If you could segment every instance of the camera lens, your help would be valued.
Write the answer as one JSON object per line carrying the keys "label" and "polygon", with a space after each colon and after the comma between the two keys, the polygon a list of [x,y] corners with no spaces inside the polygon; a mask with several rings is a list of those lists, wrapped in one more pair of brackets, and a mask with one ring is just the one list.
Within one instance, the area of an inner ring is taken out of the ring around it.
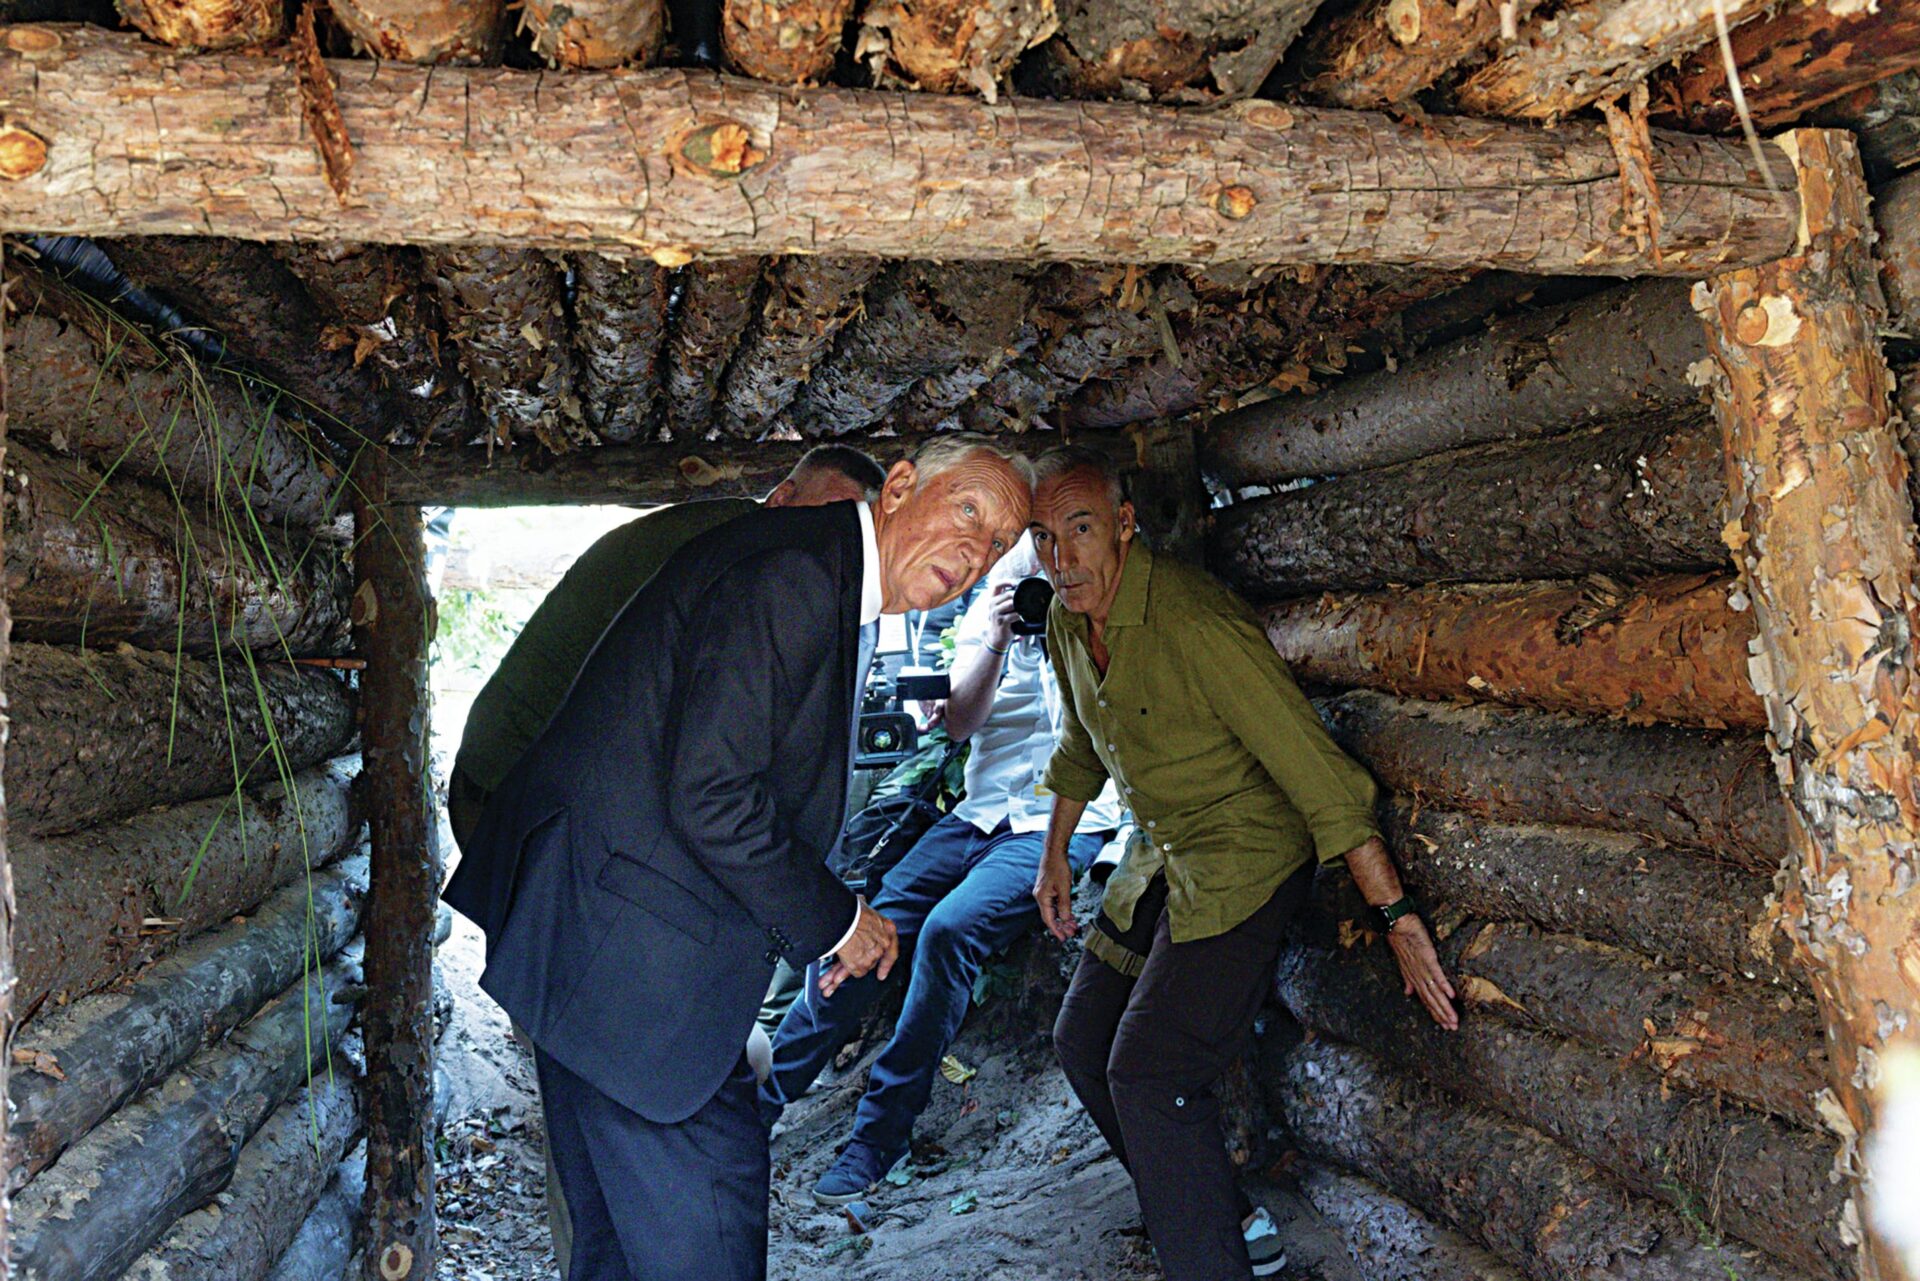
{"label": "camera lens", "polygon": [[1013,596],[1014,607],[1020,621],[1013,627],[1017,635],[1044,635],[1048,610],[1055,593],[1049,581],[1043,575],[1025,578],[1016,586]]}

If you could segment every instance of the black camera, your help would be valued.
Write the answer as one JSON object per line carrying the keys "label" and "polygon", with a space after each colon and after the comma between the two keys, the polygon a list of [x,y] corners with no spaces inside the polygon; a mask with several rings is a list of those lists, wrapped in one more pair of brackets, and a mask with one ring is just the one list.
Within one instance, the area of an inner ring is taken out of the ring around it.
{"label": "black camera", "polygon": [[935,701],[949,697],[951,683],[947,673],[904,668],[908,655],[903,652],[877,653],[869,670],[856,731],[855,768],[888,768],[911,756],[919,747],[919,730],[915,717],[904,710],[906,701]]}
{"label": "black camera", "polygon": [[1021,580],[1014,590],[1013,601],[1017,618],[1011,628],[1013,634],[1026,636],[1045,635],[1048,611],[1055,594],[1052,584],[1043,576],[1035,575]]}

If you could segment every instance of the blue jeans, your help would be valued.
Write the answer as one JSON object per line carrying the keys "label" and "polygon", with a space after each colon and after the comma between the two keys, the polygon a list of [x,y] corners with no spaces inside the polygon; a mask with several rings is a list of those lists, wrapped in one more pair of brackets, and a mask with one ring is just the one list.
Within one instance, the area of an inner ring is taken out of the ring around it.
{"label": "blue jeans", "polygon": [[[929,1100],[938,1065],[959,1028],[984,961],[1038,923],[1038,909],[1031,895],[1044,843],[1044,832],[1012,833],[1005,820],[990,834],[982,834],[968,821],[950,815],[935,823],[886,877],[871,906],[896,925],[904,964],[910,952],[909,987],[893,1036],[876,1061],[856,1116],[854,1139],[886,1154],[906,1149],[915,1121]],[[774,1037],[772,1076],[760,1088],[762,1112],[769,1115],[803,1094],[853,1033],[881,987],[873,975],[847,981],[829,998],[818,993],[818,965],[810,966],[803,994],[783,1019]],[[1070,839],[1068,858],[1076,877],[1091,863],[1107,840],[1106,834],[1079,834]]]}

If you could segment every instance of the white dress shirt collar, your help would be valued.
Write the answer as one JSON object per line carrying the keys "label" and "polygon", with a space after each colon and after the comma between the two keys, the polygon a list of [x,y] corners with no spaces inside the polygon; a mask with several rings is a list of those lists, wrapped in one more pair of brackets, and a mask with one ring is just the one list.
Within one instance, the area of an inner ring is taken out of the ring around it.
{"label": "white dress shirt collar", "polygon": [[862,539],[864,565],[860,620],[863,626],[876,622],[882,613],[882,591],[879,556],[874,517],[870,504],[858,501],[857,507]]}

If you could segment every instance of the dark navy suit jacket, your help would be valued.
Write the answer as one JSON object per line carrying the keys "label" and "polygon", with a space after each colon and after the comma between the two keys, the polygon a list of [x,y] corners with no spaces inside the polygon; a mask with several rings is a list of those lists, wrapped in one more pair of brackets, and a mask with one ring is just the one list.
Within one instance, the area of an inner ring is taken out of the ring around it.
{"label": "dark navy suit jacket", "polygon": [[844,818],[863,568],[858,516],[852,503],[751,513],[702,535],[677,553],[627,605],[602,637],[553,720],[493,795],[444,897],[486,931],[489,949],[481,984],[547,1053],[625,1106],[658,1123],[682,1121],[710,1099],[737,1063],[778,957],[802,966],[833,948],[854,918],[856,900],[823,863]]}

